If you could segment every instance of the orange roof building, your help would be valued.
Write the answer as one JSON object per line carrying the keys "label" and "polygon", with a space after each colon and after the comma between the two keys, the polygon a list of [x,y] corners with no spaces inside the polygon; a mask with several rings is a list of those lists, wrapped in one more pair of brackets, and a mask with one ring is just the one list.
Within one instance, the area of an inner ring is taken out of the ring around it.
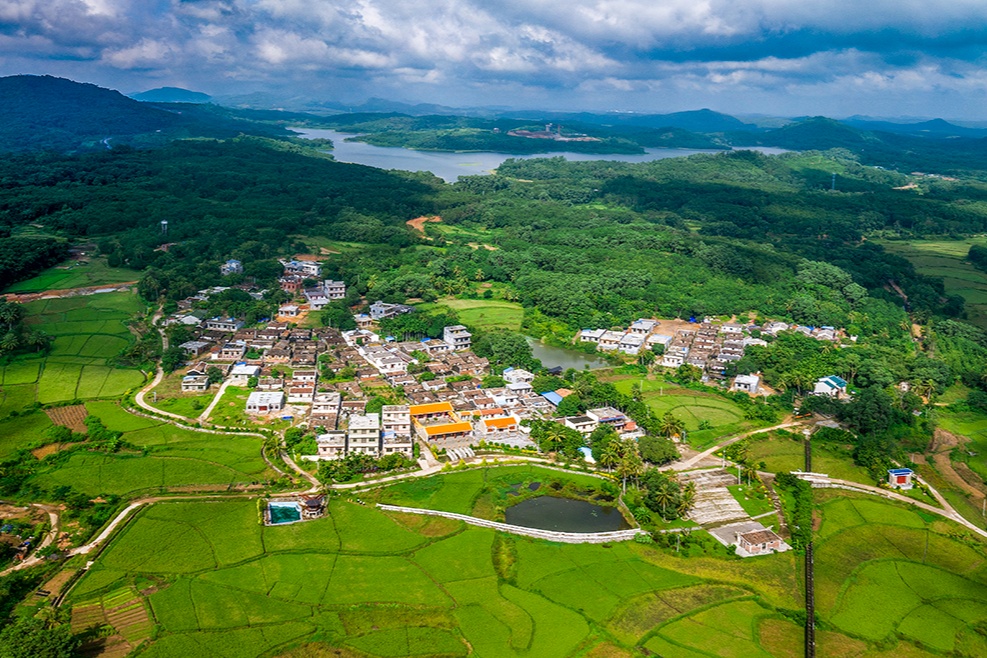
{"label": "orange roof building", "polygon": [[427,416],[432,416],[444,414],[453,414],[454,410],[451,402],[440,402],[420,405],[411,405],[409,408],[409,413],[412,418]]}
{"label": "orange roof building", "polygon": [[426,435],[428,439],[435,439],[447,437],[453,435],[460,435],[472,432],[472,425],[468,422],[458,422],[445,424],[429,426],[424,428]]}
{"label": "orange roof building", "polygon": [[516,419],[512,417],[507,417],[503,418],[497,418],[485,419],[482,421],[484,428],[487,433],[495,432],[516,431],[518,427],[518,424]]}

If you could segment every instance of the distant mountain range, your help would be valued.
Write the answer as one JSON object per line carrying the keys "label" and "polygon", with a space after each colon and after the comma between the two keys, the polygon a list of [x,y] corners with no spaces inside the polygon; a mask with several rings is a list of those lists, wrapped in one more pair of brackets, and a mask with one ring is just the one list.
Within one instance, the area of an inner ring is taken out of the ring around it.
{"label": "distant mountain range", "polygon": [[[355,108],[334,102],[307,104],[321,109],[319,113],[283,111],[268,94],[241,95],[239,107],[222,106],[230,99],[174,87],[152,89],[129,98],[116,91],[52,76],[15,76],[0,78],[0,151],[52,150],[65,152],[99,150],[122,145],[156,147],[176,138],[199,137],[229,138],[243,133],[283,138],[291,136],[285,125],[349,128],[369,135],[366,141],[387,145],[474,150],[493,146],[511,148],[507,140],[495,136],[520,127],[555,123],[573,132],[590,134],[603,141],[596,152],[632,152],[634,148],[662,147],[716,148],[766,146],[795,150],[845,148],[867,163],[896,169],[925,171],[976,168],[987,171],[987,129],[953,124],[941,119],[907,122],[868,117],[851,117],[840,121],[820,116],[798,118],[778,127],[763,127],[708,109],[666,114],[512,111],[487,108],[460,110],[432,104],[412,105],[375,98]],[[455,136],[458,129],[472,129],[464,138]],[[761,126],[772,124],[756,119]]]}

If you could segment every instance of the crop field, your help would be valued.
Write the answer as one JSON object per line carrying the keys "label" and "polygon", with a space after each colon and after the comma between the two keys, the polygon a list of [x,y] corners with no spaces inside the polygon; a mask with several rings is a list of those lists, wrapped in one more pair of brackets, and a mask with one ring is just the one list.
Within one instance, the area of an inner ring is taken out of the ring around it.
{"label": "crop field", "polygon": [[138,280],[141,272],[124,268],[109,268],[104,258],[96,258],[88,261],[69,261],[48,269],[37,276],[11,285],[3,292],[37,292],[123,283]]}
{"label": "crop field", "polygon": [[[46,489],[67,485],[88,495],[111,494],[126,496],[166,491],[222,491],[268,480],[273,476],[260,456],[261,440],[256,437],[230,436],[192,431],[127,413],[113,401],[87,402],[87,412],[98,417],[111,429],[123,432],[122,440],[130,445],[115,453],[91,452],[85,444],[75,444],[52,461],[46,461],[32,477],[32,483]],[[37,412],[0,422],[0,457],[36,440],[51,423],[45,412]]]}
{"label": "crop field", "polygon": [[[336,498],[323,519],[279,527],[260,526],[257,500],[161,502],[144,509],[113,541],[69,595],[69,603],[82,609],[141,590],[155,627],[144,655],[160,658],[193,656],[230,658],[283,655],[295,646],[317,642],[295,656],[319,656],[318,645],[337,656],[543,656],[626,655],[647,650],[655,655],[688,658],[703,656],[785,658],[802,655],[801,628],[784,614],[802,606],[796,556],[790,553],[753,559],[683,558],[674,552],[632,542],[603,545],[568,545],[508,536],[446,519],[384,513],[371,506]],[[963,539],[952,524],[928,520],[903,506],[872,497],[820,492],[816,581],[818,608],[827,628],[817,633],[819,656],[982,656],[987,642],[975,629],[987,619],[987,561],[982,544]],[[388,487],[386,497],[400,502],[468,511],[472,499],[490,485],[546,475],[546,469],[507,467],[454,473]]]}
{"label": "crop field", "polygon": [[[788,436],[772,433],[758,435],[750,444],[750,461],[755,464],[763,462],[765,466],[764,470],[776,473],[803,470],[805,465],[804,446],[800,436],[796,441]],[[853,463],[853,459],[836,448],[823,443],[815,442],[812,446],[812,466],[814,472],[825,473],[832,477],[870,485],[875,484],[866,469]]]}
{"label": "crop field", "polygon": [[0,387],[0,416],[13,411],[20,411],[36,402],[44,404],[57,403],[80,399],[111,398],[120,396],[145,381],[139,370],[110,366],[109,362],[129,346],[133,339],[125,321],[142,308],[140,302],[131,293],[109,293],[99,295],[43,300],[25,304],[26,321],[55,337],[51,352],[45,357],[34,354],[18,356],[2,367],[2,383]]}
{"label": "crop field", "polygon": [[977,454],[967,460],[968,465],[982,477],[987,479],[987,415],[974,412],[957,412],[945,409],[937,417],[940,427],[952,433],[964,436],[970,439],[967,449]]}
{"label": "crop field", "polygon": [[970,246],[975,244],[987,245],[987,239],[979,238],[962,240],[944,240],[882,241],[881,243],[888,251],[904,257],[911,261],[919,273],[943,278],[946,294],[958,294],[964,297],[970,322],[982,328],[987,328],[987,274],[973,267],[966,259]]}
{"label": "crop field", "polygon": [[218,389],[218,384],[205,393],[183,393],[181,389],[182,373],[176,372],[166,376],[162,380],[146,397],[146,401],[156,408],[192,419],[197,418],[213,399]]}
{"label": "crop field", "polygon": [[[635,383],[641,386],[643,399],[659,417],[670,412],[684,423],[689,443],[696,447],[708,447],[719,437],[743,432],[764,425],[744,419],[743,410],[736,403],[716,395],[684,388],[659,380],[638,378],[620,379],[612,382],[621,393],[630,394]],[[708,423],[710,427],[706,429],[699,429],[702,422]]]}
{"label": "crop field", "polygon": [[822,519],[816,551],[816,578],[817,608],[822,616],[844,633],[865,641],[884,642],[898,635],[936,652],[975,656],[987,655],[987,640],[975,629],[987,621],[987,559],[981,542],[963,542],[941,521],[928,522],[917,513],[870,498],[827,493],[821,506]]}
{"label": "crop field", "polygon": [[441,307],[446,307],[457,312],[461,321],[465,324],[484,331],[499,329],[507,329],[513,331],[520,330],[523,314],[523,310],[520,304],[497,299],[466,299],[444,298],[432,304],[419,304],[416,308],[427,311]]}

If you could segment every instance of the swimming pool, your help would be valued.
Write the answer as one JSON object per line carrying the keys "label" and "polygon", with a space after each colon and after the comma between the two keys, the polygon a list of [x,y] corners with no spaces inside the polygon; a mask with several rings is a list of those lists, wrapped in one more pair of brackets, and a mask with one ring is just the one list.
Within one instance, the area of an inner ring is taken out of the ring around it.
{"label": "swimming pool", "polygon": [[268,503],[269,521],[271,525],[285,524],[300,521],[302,517],[301,505],[296,502],[277,502],[273,501]]}

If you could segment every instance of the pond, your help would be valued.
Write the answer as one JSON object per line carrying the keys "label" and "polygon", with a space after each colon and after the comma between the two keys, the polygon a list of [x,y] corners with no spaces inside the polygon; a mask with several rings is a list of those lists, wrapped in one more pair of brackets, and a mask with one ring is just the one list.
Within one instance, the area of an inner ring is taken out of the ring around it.
{"label": "pond", "polygon": [[540,341],[526,336],[527,341],[531,347],[534,358],[540,360],[545,368],[561,367],[565,370],[571,368],[582,370],[588,366],[591,369],[610,367],[609,363],[597,357],[573,350],[547,345]]}
{"label": "pond", "polygon": [[[396,147],[382,147],[360,142],[346,142],[346,138],[355,136],[332,130],[289,127],[302,138],[314,139],[319,138],[331,139],[334,143],[333,156],[340,162],[360,164],[385,169],[394,169],[410,171],[429,171],[447,182],[455,182],[459,176],[489,174],[509,158],[526,159],[562,156],[571,161],[603,160],[629,162],[644,162],[674,157],[681,157],[702,153],[716,153],[722,151],[687,149],[646,149],[646,153],[633,155],[619,154],[591,154],[562,152],[522,155],[515,155],[491,152],[455,152],[421,151]],[[758,149],[767,152],[785,152],[781,149]]]}
{"label": "pond", "polygon": [[537,496],[505,509],[505,523],[532,528],[562,532],[588,533],[617,531],[632,528],[617,508],[600,506],[585,501],[549,496]]}

